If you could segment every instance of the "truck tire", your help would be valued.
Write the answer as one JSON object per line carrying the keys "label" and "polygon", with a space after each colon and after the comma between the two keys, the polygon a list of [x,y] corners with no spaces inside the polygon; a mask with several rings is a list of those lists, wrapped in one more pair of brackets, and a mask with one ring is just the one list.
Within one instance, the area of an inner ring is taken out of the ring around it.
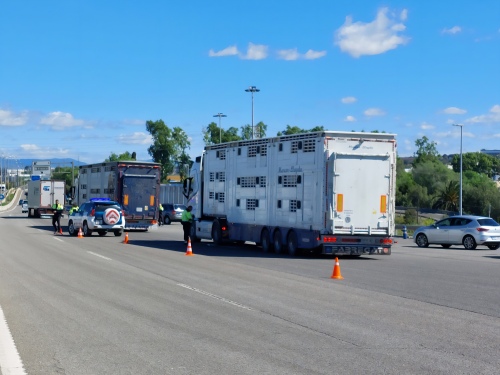
{"label": "truck tire", "polygon": [[83,234],[86,238],[87,237],[92,235],[92,229],[91,231],[88,227],[88,225],[86,221],[83,224],[83,230],[82,228]]}
{"label": "truck tire", "polygon": [[292,230],[288,233],[287,238],[287,243],[288,253],[291,257],[297,255],[298,251],[298,242],[296,233]]}
{"label": "truck tire", "polygon": [[269,233],[270,232],[266,229],[264,229],[261,234],[260,244],[261,244],[264,253],[272,252],[273,249]]}
{"label": "truck tire", "polygon": [[190,234],[190,238],[192,242],[201,242],[201,239],[197,237],[196,232],[196,222],[193,222],[191,226]]}
{"label": "truck tire", "polygon": [[77,234],[77,232],[74,226],[74,224],[72,220],[71,219],[68,223],[68,233],[72,236],[76,236]]}
{"label": "truck tire", "polygon": [[275,252],[279,254],[280,253],[283,251],[283,244],[281,232],[278,228],[277,230],[275,230],[273,237],[273,243],[275,251]]}
{"label": "truck tire", "polygon": [[214,243],[218,245],[221,245],[223,241],[222,240],[222,231],[220,225],[218,221],[216,221],[213,223],[212,230],[212,238]]}

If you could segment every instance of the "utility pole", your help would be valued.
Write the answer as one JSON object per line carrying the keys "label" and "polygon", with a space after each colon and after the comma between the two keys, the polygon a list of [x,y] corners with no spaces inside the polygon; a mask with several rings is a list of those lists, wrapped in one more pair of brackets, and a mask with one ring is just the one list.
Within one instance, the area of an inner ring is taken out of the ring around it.
{"label": "utility pole", "polygon": [[221,138],[221,117],[227,117],[227,115],[225,115],[222,113],[218,113],[212,117],[218,117],[219,119],[219,134],[220,136],[219,143],[222,143]]}
{"label": "utility pole", "polygon": [[247,92],[251,92],[252,100],[252,115],[251,119],[252,133],[252,139],[256,138],[255,137],[254,120],[254,93],[256,92],[260,92],[260,89],[256,88],[256,86],[251,86],[247,89],[244,90]]}

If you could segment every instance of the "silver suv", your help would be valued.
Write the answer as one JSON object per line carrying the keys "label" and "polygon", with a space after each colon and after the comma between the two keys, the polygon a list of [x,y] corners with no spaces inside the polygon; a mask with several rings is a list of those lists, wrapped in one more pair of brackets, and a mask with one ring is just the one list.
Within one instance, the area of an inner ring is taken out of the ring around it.
{"label": "silver suv", "polygon": [[118,202],[103,198],[94,198],[79,207],[78,211],[73,212],[69,215],[68,226],[68,231],[70,235],[77,235],[80,228],[81,228],[84,236],[90,236],[95,231],[101,236],[106,235],[108,231],[112,231],[115,236],[122,236],[125,226],[125,217],[122,208]]}

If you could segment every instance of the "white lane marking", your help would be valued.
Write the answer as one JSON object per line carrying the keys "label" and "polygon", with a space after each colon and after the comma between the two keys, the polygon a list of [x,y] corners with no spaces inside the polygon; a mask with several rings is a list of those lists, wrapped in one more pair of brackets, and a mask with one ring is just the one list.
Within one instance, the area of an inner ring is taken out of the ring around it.
{"label": "white lane marking", "polygon": [[112,260],[112,259],[101,255],[90,251],[87,251],[88,253],[101,258],[108,260]]}
{"label": "white lane marking", "polygon": [[65,242],[64,241],[56,237],[53,237],[53,239],[61,242]]}
{"label": "white lane marking", "polygon": [[23,365],[12,336],[9,328],[6,321],[5,316],[1,307],[0,308],[0,369],[1,374],[18,375],[26,375]]}
{"label": "white lane marking", "polygon": [[252,311],[253,309],[237,302],[232,301],[227,299],[199,289],[183,284],[176,284],[179,286],[193,291],[210,297],[221,301],[241,308]]}

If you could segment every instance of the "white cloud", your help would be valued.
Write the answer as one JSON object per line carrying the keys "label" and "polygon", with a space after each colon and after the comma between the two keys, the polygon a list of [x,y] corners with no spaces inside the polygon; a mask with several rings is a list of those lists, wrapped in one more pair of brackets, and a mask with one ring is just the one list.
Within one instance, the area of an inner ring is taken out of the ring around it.
{"label": "white cloud", "polygon": [[443,113],[448,114],[465,114],[467,112],[466,110],[455,107],[449,107],[445,109],[444,108]]}
{"label": "white cloud", "polygon": [[364,115],[370,117],[377,116],[381,116],[385,115],[385,112],[380,109],[376,108],[370,108],[364,111]]}
{"label": "white cloud", "polygon": [[421,129],[426,130],[431,130],[435,128],[435,126],[427,123],[422,123],[420,126]]}
{"label": "white cloud", "polygon": [[304,55],[304,59],[308,60],[312,60],[320,58],[326,56],[327,52],[325,51],[317,51],[309,49]]}
{"label": "white cloud", "polygon": [[70,113],[66,113],[58,111],[52,112],[40,120],[40,124],[45,125],[49,125],[52,129],[57,130],[63,130],[67,128],[75,127],[84,125],[84,120],[75,119]]}
{"label": "white cloud", "polygon": [[383,53],[405,44],[409,41],[408,37],[399,34],[406,29],[406,25],[397,21],[405,21],[408,15],[407,10],[403,10],[398,17],[393,14],[389,14],[388,8],[381,8],[378,12],[375,20],[369,23],[359,22],[353,23],[351,16],[347,16],[344,24],[335,32],[335,43],[343,51],[357,58],[364,55],[375,55]]}
{"label": "white cloud", "polygon": [[471,118],[466,120],[465,122],[468,123],[500,123],[500,105],[497,104],[492,107],[489,112],[491,112],[489,114],[477,116]]}
{"label": "white cloud", "polygon": [[299,59],[312,60],[317,59],[325,56],[326,55],[326,51],[315,51],[310,49],[304,54],[299,53],[297,48],[294,49],[280,50],[277,51],[277,55],[279,59],[287,60],[291,61],[292,60],[301,60]]}
{"label": "white cloud", "polygon": [[28,117],[27,112],[23,112],[19,114],[16,114],[11,111],[5,110],[0,109],[0,126],[21,126],[26,124],[28,120]]}
{"label": "white cloud", "polygon": [[346,122],[355,122],[356,120],[357,119],[353,116],[349,115],[343,120]]}
{"label": "white cloud", "polygon": [[210,49],[209,54],[210,57],[214,57],[231,56],[239,55],[240,53],[237,48],[236,46],[231,46],[219,51],[215,51],[212,49]]}
{"label": "white cloud", "polygon": [[153,140],[150,134],[142,132],[135,132],[132,134],[122,134],[117,137],[117,141],[120,143],[125,144],[152,144]]}
{"label": "white cloud", "polygon": [[350,96],[349,97],[345,97],[341,99],[341,102],[345,104],[349,104],[353,103],[357,101],[357,98]]}
{"label": "white cloud", "polygon": [[69,153],[70,149],[59,149],[51,147],[40,147],[34,144],[21,144],[20,147],[25,157],[43,158],[66,157]]}
{"label": "white cloud", "polygon": [[250,60],[261,60],[267,58],[268,54],[268,47],[265,45],[258,45],[251,43],[249,43],[246,55],[241,55],[239,56],[243,59]]}
{"label": "white cloud", "polygon": [[453,27],[446,29],[446,28],[442,30],[442,34],[449,34],[453,35],[461,32],[462,30],[462,28],[458,26],[453,26]]}
{"label": "white cloud", "polygon": [[278,58],[285,60],[297,60],[301,58],[300,54],[297,49],[296,47],[295,49],[279,50],[277,52]]}

